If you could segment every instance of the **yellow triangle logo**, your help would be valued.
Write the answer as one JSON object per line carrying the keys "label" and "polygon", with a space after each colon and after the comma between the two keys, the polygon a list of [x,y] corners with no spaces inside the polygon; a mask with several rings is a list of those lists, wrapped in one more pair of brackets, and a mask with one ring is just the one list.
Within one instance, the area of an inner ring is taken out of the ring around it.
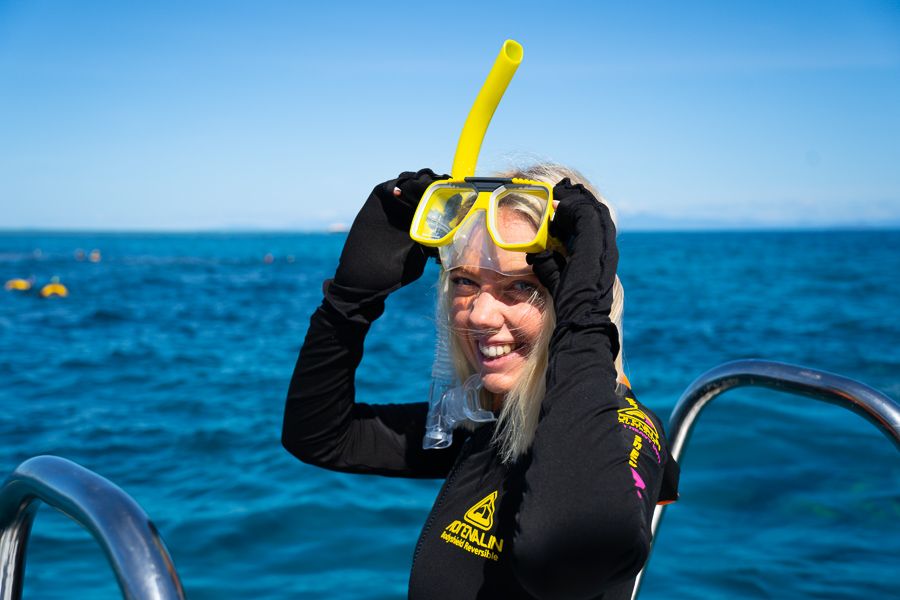
{"label": "yellow triangle logo", "polygon": [[474,505],[465,513],[464,518],[466,521],[485,531],[490,530],[493,525],[493,520],[495,509],[495,501],[499,492],[495,491]]}

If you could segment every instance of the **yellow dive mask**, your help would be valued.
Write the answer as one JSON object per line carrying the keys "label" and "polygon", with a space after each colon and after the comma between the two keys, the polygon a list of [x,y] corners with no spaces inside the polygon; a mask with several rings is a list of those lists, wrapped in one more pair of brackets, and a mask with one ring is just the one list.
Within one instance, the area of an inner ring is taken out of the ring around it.
{"label": "yellow dive mask", "polygon": [[501,250],[523,252],[538,252],[547,248],[547,227],[553,212],[552,186],[539,181],[482,177],[474,177],[480,147],[491,119],[507,87],[523,58],[523,47],[513,40],[506,39],[469,113],[460,136],[451,171],[451,178],[435,182],[426,189],[418,205],[410,230],[411,238],[422,245],[442,248],[453,244],[455,235],[465,223],[472,225],[472,216],[482,214],[491,241]]}
{"label": "yellow dive mask", "polygon": [[486,213],[485,224],[492,241],[499,249],[523,252],[538,252],[546,248],[548,224],[553,212],[552,187],[544,182],[516,179],[477,177],[466,177],[461,179],[453,178],[434,182],[426,189],[414,215],[410,231],[411,238],[424,246],[439,247],[451,244],[458,230],[479,211]]}

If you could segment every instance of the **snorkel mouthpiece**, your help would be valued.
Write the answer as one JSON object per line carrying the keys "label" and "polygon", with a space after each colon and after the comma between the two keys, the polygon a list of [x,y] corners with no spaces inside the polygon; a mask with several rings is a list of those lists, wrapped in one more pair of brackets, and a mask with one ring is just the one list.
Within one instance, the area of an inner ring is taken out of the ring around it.
{"label": "snorkel mouthpiece", "polygon": [[[441,449],[451,445],[453,429],[466,422],[481,423],[496,420],[492,412],[480,407],[481,374],[472,375],[464,382],[460,383],[450,360],[448,323],[441,321],[447,317],[441,314],[439,302],[436,312],[437,336],[425,436],[423,442],[423,449]],[[459,139],[451,172],[452,177],[460,180],[474,175],[482,142],[493,115],[504,93],[523,58],[523,49],[519,42],[506,39],[469,113]],[[484,231],[483,217],[480,222]]]}
{"label": "snorkel mouthpiece", "polygon": [[468,378],[462,385],[445,390],[430,409],[426,421],[426,431],[423,443],[424,449],[439,449],[449,447],[452,443],[452,431],[458,425],[467,421],[476,423],[489,422],[496,420],[492,412],[481,408],[480,403],[480,392],[482,388],[481,375],[476,373]]}

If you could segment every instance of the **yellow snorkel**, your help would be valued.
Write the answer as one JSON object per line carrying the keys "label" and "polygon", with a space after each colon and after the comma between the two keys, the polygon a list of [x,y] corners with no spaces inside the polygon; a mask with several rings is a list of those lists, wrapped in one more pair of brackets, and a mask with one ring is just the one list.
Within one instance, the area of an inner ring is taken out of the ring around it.
{"label": "yellow snorkel", "polygon": [[454,158],[451,173],[452,179],[463,179],[474,175],[482,142],[493,115],[504,93],[523,58],[523,47],[515,40],[506,40],[503,45],[469,113],[461,133]]}

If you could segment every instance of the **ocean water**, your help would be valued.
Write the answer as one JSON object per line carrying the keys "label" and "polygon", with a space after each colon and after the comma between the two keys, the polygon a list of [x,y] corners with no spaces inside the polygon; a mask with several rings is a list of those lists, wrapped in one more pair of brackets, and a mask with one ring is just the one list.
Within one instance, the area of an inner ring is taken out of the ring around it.
{"label": "ocean water", "polygon": [[[4,233],[0,235],[0,278],[35,276],[42,284],[56,274],[70,288],[70,297],[43,300],[32,294],[0,292],[0,471],[5,475],[29,457],[45,453],[66,457],[112,480],[138,501],[160,529],[190,599],[404,597],[414,544],[440,483],[335,474],[304,465],[281,449],[279,438],[285,392],[310,314],[321,299],[321,281],[332,275],[344,236],[319,234],[176,235]],[[681,500],[667,510],[649,566],[641,598],[895,598],[900,585],[900,458],[891,443],[861,417],[826,404],[768,391],[737,390],[724,395],[704,412],[682,460]],[[622,233],[620,274],[626,289],[625,349],[628,374],[639,397],[666,421],[681,392],[701,373],[727,360],[754,357],[790,362],[854,377],[900,400],[900,231],[856,232]],[[426,396],[433,345],[433,266],[422,280],[391,297],[385,316],[372,328],[358,380],[358,398],[371,402],[416,401]],[[119,590],[99,547],[82,528],[46,506],[37,515],[28,555],[24,598],[116,598]],[[100,249],[101,262],[75,261],[74,251]]]}

